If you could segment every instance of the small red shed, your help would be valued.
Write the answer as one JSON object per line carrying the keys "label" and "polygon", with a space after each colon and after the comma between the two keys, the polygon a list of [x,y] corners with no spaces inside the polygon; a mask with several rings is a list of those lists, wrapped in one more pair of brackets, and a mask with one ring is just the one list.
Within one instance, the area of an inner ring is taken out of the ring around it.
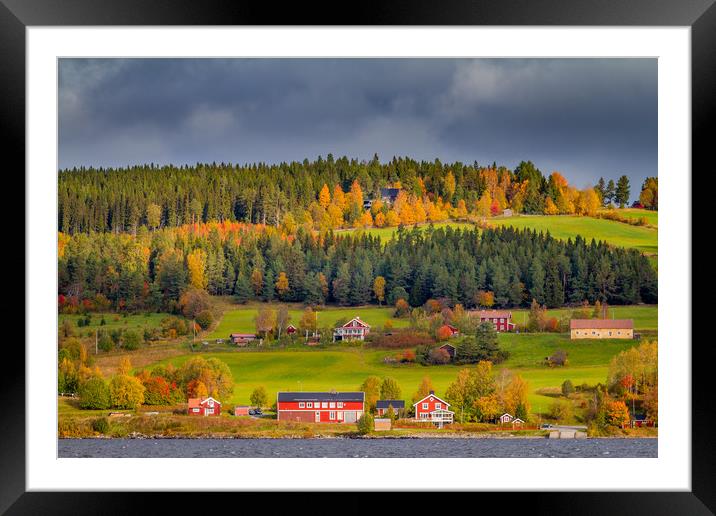
{"label": "small red shed", "polygon": [[249,415],[249,411],[250,407],[248,406],[235,406],[234,409],[234,415],[237,416],[245,416]]}
{"label": "small red shed", "polygon": [[297,328],[294,326],[290,324],[285,328],[286,334],[291,335],[295,334],[297,332]]}

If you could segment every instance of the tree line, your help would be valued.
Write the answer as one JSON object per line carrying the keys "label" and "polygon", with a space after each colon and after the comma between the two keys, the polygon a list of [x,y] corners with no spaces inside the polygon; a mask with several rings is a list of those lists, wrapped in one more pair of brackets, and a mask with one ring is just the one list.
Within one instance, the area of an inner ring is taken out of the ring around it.
{"label": "tree line", "polygon": [[529,306],[533,299],[549,308],[597,300],[611,304],[657,303],[657,277],[647,258],[636,250],[618,248],[579,237],[562,242],[545,233],[508,227],[490,229],[400,228],[389,242],[382,242],[379,237],[363,233],[336,234],[299,231],[294,235],[287,235],[276,228],[225,222],[138,232],[137,236],[128,234],[96,233],[59,236],[58,280],[61,311],[90,311],[100,307],[127,310],[183,311],[194,297],[186,292],[205,291],[214,295],[233,295],[239,303],[251,300],[298,302],[309,304],[361,305],[386,302],[394,305],[401,298],[414,307],[422,306],[430,299],[448,299],[448,305],[460,303],[467,308],[476,306],[486,291],[492,292],[495,307]]}
{"label": "tree line", "polygon": [[[58,171],[58,228],[63,233],[96,232],[136,232],[141,225],[150,229],[213,221],[237,221],[275,225],[307,224],[316,230],[363,225],[396,225],[463,217],[471,213],[477,216],[496,215],[509,208],[516,213],[539,214],[593,214],[603,201],[604,191],[593,188],[577,190],[557,171],[547,177],[530,161],[523,161],[513,170],[495,163],[488,165],[418,161],[405,157],[381,163],[376,154],[371,161],[360,161],[343,157],[335,160],[330,153],[326,159],[270,165],[263,163],[240,165],[218,163],[178,166],[139,165],[127,168],[75,168]],[[379,205],[368,212],[363,208],[363,199],[380,199],[380,190],[385,187],[399,187],[404,195],[405,214],[386,205]]]}

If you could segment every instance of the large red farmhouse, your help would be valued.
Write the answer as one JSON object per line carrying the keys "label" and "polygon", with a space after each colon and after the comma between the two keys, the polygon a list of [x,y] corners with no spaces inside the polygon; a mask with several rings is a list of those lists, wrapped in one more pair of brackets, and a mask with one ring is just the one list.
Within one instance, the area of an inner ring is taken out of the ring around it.
{"label": "large red farmhouse", "polygon": [[325,423],[354,423],[360,418],[364,411],[365,392],[279,392],[277,396],[277,420]]}
{"label": "large red farmhouse", "polygon": [[415,410],[415,419],[421,421],[432,422],[436,424],[440,427],[445,423],[453,423],[454,412],[448,410],[450,404],[444,400],[436,396],[433,390],[428,395],[414,404]]}
{"label": "large red farmhouse", "polygon": [[479,317],[480,322],[492,322],[495,326],[496,331],[500,332],[503,331],[512,331],[516,325],[511,322],[512,314],[510,311],[491,310],[477,310],[469,312],[471,316]]}
{"label": "large red farmhouse", "polygon": [[365,336],[370,332],[370,325],[361,320],[360,317],[357,316],[350,321],[342,326],[338,327],[334,329],[334,341],[353,340],[364,340]]}
{"label": "large red farmhouse", "polygon": [[190,398],[188,401],[188,414],[198,416],[219,416],[221,412],[221,403],[217,400],[211,397],[206,398]]}

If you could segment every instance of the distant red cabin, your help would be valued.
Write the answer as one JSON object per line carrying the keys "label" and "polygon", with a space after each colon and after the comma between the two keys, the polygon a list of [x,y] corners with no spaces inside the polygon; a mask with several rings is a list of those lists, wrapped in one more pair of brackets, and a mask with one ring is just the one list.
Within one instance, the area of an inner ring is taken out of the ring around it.
{"label": "distant red cabin", "polygon": [[237,416],[242,416],[249,415],[249,411],[250,407],[248,406],[235,406],[234,409],[234,415]]}
{"label": "distant red cabin", "polygon": [[219,416],[221,412],[221,403],[217,400],[211,397],[206,398],[190,398],[188,401],[188,414],[196,416]]}
{"label": "distant red cabin", "polygon": [[370,332],[370,325],[361,320],[360,317],[356,316],[352,320],[340,327],[334,328],[334,341],[353,340],[364,340],[366,335]]}
{"label": "distant red cabin", "polygon": [[297,328],[294,326],[289,324],[286,328],[286,334],[291,335],[295,334],[297,332]]}
{"label": "distant red cabin", "polygon": [[512,314],[510,311],[491,310],[479,310],[475,311],[471,311],[470,315],[480,318],[480,322],[492,322],[495,326],[496,331],[500,332],[505,331],[513,331],[516,325],[511,322]]}
{"label": "distant red cabin", "polygon": [[231,333],[229,337],[232,344],[239,346],[245,346],[250,342],[256,339],[256,334]]}

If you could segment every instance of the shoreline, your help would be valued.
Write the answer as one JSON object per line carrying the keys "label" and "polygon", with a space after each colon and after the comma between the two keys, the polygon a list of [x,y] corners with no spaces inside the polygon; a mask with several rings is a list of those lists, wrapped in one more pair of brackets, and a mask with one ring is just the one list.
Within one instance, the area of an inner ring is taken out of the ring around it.
{"label": "shoreline", "polygon": [[[58,437],[58,440],[196,440],[200,439],[233,440],[237,439],[250,440],[270,439],[275,440],[404,440],[427,439],[476,439],[519,440],[534,440],[549,439],[548,435],[541,436],[537,435],[518,436],[514,435],[496,435],[474,434],[470,435],[448,434],[398,435],[393,436],[387,435],[338,435],[330,436],[318,435],[307,437],[300,435],[268,436],[225,435],[217,434],[187,435],[175,435],[169,436],[161,434],[148,435],[136,433],[121,437],[96,436],[74,437]],[[596,436],[592,437],[552,439],[565,441],[603,439],[658,439],[658,436],[621,436]]]}

